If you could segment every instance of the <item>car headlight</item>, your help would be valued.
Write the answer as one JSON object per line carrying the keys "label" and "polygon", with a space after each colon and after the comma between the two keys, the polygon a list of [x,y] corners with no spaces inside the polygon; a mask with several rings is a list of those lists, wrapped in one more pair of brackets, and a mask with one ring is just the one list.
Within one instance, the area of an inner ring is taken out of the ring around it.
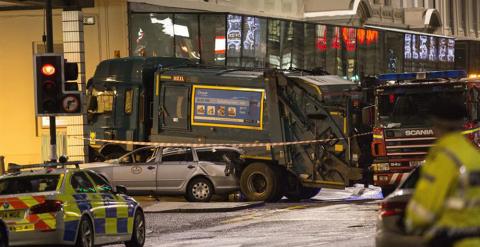
{"label": "car headlight", "polygon": [[373,166],[373,170],[376,172],[380,172],[389,171],[390,169],[389,163],[379,163],[371,165]]}
{"label": "car headlight", "polygon": [[415,167],[423,165],[425,162],[425,160],[421,160],[423,161],[410,161],[409,164],[411,167]]}

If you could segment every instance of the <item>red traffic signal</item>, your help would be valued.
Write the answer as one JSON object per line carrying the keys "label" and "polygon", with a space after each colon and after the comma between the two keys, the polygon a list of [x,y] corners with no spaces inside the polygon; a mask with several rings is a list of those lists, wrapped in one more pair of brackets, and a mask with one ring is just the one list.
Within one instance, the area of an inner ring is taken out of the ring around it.
{"label": "red traffic signal", "polygon": [[45,76],[50,76],[54,75],[56,71],[55,67],[51,64],[44,64],[41,69],[41,73]]}

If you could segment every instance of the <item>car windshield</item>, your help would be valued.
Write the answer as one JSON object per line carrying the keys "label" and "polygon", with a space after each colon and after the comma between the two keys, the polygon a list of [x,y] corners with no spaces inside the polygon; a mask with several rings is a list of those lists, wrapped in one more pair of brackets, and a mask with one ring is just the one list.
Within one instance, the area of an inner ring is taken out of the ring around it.
{"label": "car windshield", "polygon": [[411,189],[415,188],[417,182],[419,178],[420,174],[421,167],[419,167],[412,171],[412,172],[407,178],[404,183],[400,186],[403,189]]}
{"label": "car windshield", "polygon": [[45,175],[25,176],[13,177],[5,178],[0,180],[0,195],[20,194],[27,193],[33,193],[42,192],[55,191],[59,183],[60,179],[60,175]]}
{"label": "car windshield", "polygon": [[464,95],[463,91],[451,92],[439,92],[433,91],[417,91],[414,93],[395,93],[395,92],[383,94],[378,96],[378,116],[381,124],[386,127],[405,127],[426,126],[430,125],[429,110],[432,104],[436,102],[441,98],[446,97],[460,100],[464,103]]}

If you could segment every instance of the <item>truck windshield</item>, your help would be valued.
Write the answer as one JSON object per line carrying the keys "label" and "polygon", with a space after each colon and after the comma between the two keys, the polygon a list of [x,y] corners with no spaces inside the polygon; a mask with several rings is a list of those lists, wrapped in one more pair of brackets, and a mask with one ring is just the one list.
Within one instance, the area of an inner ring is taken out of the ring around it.
{"label": "truck windshield", "polygon": [[44,192],[55,191],[57,187],[60,180],[60,175],[39,175],[23,176],[6,178],[0,180],[0,195],[20,194],[27,193],[33,193]]}
{"label": "truck windshield", "polygon": [[416,92],[411,94],[407,93],[396,94],[392,92],[391,94],[387,93],[378,96],[378,116],[380,124],[386,127],[394,128],[395,127],[413,127],[428,126],[430,125],[429,110],[433,104],[442,98],[447,97],[459,100],[464,103],[464,95],[463,91],[458,91],[440,92],[431,90],[431,91]]}
{"label": "truck windshield", "polygon": [[111,112],[113,109],[113,105],[115,93],[115,91],[109,90],[99,90],[93,87],[90,91],[88,101],[88,111],[89,113],[100,114]]}

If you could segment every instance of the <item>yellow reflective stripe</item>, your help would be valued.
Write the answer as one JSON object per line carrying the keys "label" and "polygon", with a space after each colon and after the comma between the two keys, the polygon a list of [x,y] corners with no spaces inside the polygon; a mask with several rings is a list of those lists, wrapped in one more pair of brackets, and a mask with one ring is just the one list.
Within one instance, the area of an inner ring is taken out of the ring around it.
{"label": "yellow reflective stripe", "polygon": [[29,208],[35,205],[39,204],[39,202],[31,196],[25,196],[23,197],[19,197],[19,199],[29,207]]}
{"label": "yellow reflective stripe", "polygon": [[105,226],[106,234],[117,234],[117,218],[105,218]]}
{"label": "yellow reflective stripe", "polygon": [[420,220],[421,220],[426,223],[430,223],[434,221],[436,215],[415,201],[413,199],[409,204],[409,208],[415,215],[416,216],[420,218]]}
{"label": "yellow reflective stripe", "polygon": [[134,221],[133,223],[134,218],[133,217],[129,217],[127,221],[127,229],[128,233],[132,233],[133,231]]}
{"label": "yellow reflective stripe", "polygon": [[117,209],[117,217],[120,218],[127,218],[128,216],[128,205],[124,202],[116,202],[118,203],[117,206],[118,206]]}
{"label": "yellow reflective stripe", "polygon": [[48,225],[50,229],[55,229],[56,227],[56,217],[49,213],[45,213],[43,214],[37,214],[37,215],[44,223]]}
{"label": "yellow reflective stripe", "polygon": [[383,135],[373,135],[373,138],[378,139],[383,139]]}
{"label": "yellow reflective stripe", "polygon": [[469,130],[463,131],[462,134],[466,135],[467,134],[471,134],[475,132],[480,131],[480,127],[478,128],[477,128]]}
{"label": "yellow reflective stripe", "polygon": [[64,174],[62,174],[64,173],[60,174],[60,178],[58,183],[57,186],[56,191],[59,191],[61,189],[63,182]]}

